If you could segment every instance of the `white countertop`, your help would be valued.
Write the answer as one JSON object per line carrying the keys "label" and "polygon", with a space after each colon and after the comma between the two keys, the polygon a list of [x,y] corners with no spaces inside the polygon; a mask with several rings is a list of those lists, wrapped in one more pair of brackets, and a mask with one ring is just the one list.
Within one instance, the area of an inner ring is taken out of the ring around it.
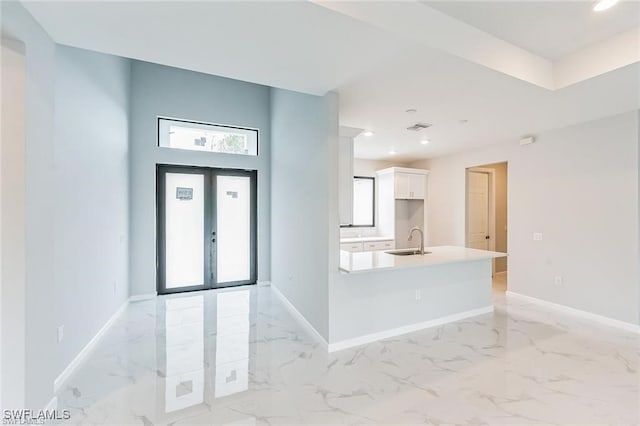
{"label": "white countertop", "polygon": [[340,270],[348,273],[424,266],[436,265],[496,258],[501,257],[507,257],[506,253],[487,251],[454,246],[437,246],[425,248],[431,254],[406,256],[398,256],[379,251],[352,252],[340,251]]}
{"label": "white countertop", "polygon": [[370,237],[354,237],[342,238],[340,239],[340,243],[350,243],[367,242],[388,241],[392,241],[393,239],[392,237],[372,236]]}

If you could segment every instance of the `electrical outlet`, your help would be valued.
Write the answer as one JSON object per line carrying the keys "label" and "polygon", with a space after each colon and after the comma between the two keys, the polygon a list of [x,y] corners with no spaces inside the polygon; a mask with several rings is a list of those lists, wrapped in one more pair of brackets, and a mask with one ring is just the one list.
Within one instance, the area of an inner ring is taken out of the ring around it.
{"label": "electrical outlet", "polygon": [[60,343],[63,341],[64,335],[64,325],[60,325],[62,326],[58,326],[57,331],[57,342]]}
{"label": "electrical outlet", "polygon": [[415,293],[415,300],[421,300],[421,290],[416,290]]}
{"label": "electrical outlet", "polygon": [[557,286],[562,286],[563,284],[563,278],[560,276],[555,276],[554,279],[554,284]]}
{"label": "electrical outlet", "polygon": [[542,241],[543,239],[543,234],[538,232],[537,233],[533,233],[533,240],[536,241]]}

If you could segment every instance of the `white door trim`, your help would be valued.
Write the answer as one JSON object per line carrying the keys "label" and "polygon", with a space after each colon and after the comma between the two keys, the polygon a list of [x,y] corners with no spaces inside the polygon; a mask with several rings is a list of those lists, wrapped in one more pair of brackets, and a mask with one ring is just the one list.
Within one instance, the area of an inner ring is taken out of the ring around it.
{"label": "white door trim", "polygon": [[[468,203],[469,181],[469,172],[476,172],[487,173],[489,178],[489,194],[488,196],[489,212],[488,216],[489,226],[488,225],[490,239],[489,240],[489,250],[495,251],[496,232],[495,225],[495,217],[496,213],[495,200],[495,169],[491,168],[477,167],[470,167],[465,170],[465,246],[468,246],[469,242],[469,231],[468,227],[469,219],[469,207]],[[495,258],[492,261],[492,273],[495,273]]]}

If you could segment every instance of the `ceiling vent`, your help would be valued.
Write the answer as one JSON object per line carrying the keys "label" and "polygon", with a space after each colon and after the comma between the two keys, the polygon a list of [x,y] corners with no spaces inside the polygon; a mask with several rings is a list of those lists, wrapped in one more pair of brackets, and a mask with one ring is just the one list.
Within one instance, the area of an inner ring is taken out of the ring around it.
{"label": "ceiling vent", "polygon": [[421,123],[417,123],[409,127],[407,127],[407,130],[417,132],[428,128],[432,125],[430,124]]}

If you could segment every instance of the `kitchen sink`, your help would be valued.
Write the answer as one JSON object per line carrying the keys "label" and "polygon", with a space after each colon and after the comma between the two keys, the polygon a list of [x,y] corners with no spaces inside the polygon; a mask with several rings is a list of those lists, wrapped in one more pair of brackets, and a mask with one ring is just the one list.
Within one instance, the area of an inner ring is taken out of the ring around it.
{"label": "kitchen sink", "polygon": [[[415,249],[403,249],[399,250],[394,250],[384,252],[386,253],[399,256],[405,256],[420,255],[420,251]],[[425,251],[424,254],[429,254],[432,252]]]}

